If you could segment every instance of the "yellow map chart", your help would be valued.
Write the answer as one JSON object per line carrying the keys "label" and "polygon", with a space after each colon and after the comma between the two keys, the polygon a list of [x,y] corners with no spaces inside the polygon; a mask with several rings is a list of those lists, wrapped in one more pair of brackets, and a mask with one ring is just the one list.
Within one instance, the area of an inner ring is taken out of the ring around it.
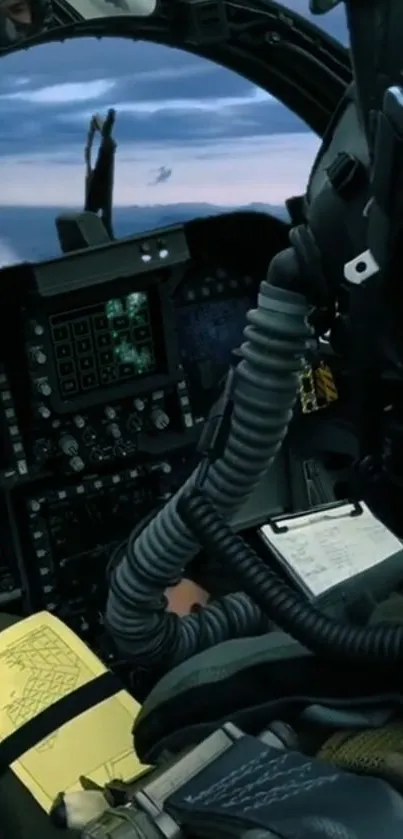
{"label": "yellow map chart", "polygon": [[[133,722],[140,709],[139,704],[123,689],[119,694],[106,700],[68,723],[13,764],[12,769],[44,809],[48,812],[58,792],[81,788],[78,779],[82,774],[101,784],[115,778],[129,779],[145,771],[133,751],[132,732]],[[105,667],[75,634],[50,613],[41,612],[15,624],[0,633],[0,741],[51,704],[105,671]]]}

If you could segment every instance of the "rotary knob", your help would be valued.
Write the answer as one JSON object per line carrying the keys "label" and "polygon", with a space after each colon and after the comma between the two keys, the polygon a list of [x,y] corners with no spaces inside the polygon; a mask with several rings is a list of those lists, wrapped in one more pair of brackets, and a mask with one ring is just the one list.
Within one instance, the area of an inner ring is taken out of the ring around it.
{"label": "rotary knob", "polygon": [[34,348],[31,352],[31,358],[34,363],[38,365],[42,365],[46,364],[47,360],[47,357],[43,350],[39,348]]}
{"label": "rotary knob", "polygon": [[121,431],[118,424],[116,423],[111,423],[107,428],[108,435],[112,437],[113,439],[117,440],[121,438]]}
{"label": "rotary knob", "polygon": [[169,426],[170,420],[168,416],[165,411],[160,408],[154,408],[151,413],[150,417],[151,423],[154,428],[159,431],[165,430]]}
{"label": "rotary knob", "polygon": [[85,466],[84,462],[80,456],[76,455],[69,459],[69,464],[72,471],[78,473],[84,470]]}
{"label": "rotary knob", "polygon": [[80,415],[77,415],[73,417],[73,421],[75,425],[78,429],[82,429],[85,428],[86,422],[84,417]]}
{"label": "rotary knob", "polygon": [[77,455],[79,447],[77,442],[73,436],[66,434],[61,437],[59,441],[59,447],[64,454],[72,458]]}
{"label": "rotary knob", "polygon": [[132,414],[129,418],[127,423],[127,427],[129,432],[137,433],[141,431],[142,425],[142,423],[140,417],[136,414]]}
{"label": "rotary knob", "polygon": [[106,406],[104,410],[105,415],[107,419],[112,420],[116,419],[116,409],[112,406]]}
{"label": "rotary knob", "polygon": [[169,474],[172,472],[172,468],[171,464],[165,461],[161,461],[153,464],[148,468],[151,473]]}
{"label": "rotary knob", "polygon": [[47,397],[51,395],[52,391],[52,389],[48,381],[43,379],[36,382],[36,387],[39,393],[43,396]]}
{"label": "rotary knob", "polygon": [[45,420],[50,418],[51,416],[51,412],[47,405],[42,404],[38,406],[38,414],[41,418]]}
{"label": "rotary knob", "polygon": [[104,459],[104,454],[101,448],[97,447],[94,447],[91,452],[90,456],[90,460],[94,463],[101,463]]}

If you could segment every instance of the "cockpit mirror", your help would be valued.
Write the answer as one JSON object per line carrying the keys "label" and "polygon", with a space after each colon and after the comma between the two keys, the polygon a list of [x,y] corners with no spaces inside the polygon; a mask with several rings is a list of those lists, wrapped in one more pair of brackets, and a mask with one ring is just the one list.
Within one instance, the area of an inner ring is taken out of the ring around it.
{"label": "cockpit mirror", "polygon": [[157,0],[0,0],[0,52],[12,50],[29,43],[30,39],[71,24],[94,20],[104,20],[123,16],[146,17],[153,15],[156,10]]}

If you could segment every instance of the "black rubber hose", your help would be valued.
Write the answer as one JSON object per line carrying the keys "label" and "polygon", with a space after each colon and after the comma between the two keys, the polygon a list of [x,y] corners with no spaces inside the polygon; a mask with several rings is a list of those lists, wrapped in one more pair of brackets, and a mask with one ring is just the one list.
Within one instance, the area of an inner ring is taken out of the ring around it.
{"label": "black rubber hose", "polygon": [[[304,296],[292,290],[284,291],[283,285],[298,287],[300,276],[295,252],[290,248],[271,262],[267,280],[261,282],[256,309],[249,311],[238,363],[234,373],[230,425],[223,453],[209,467],[204,486],[205,491],[228,520],[243,506],[277,456],[292,420],[299,387],[299,377],[312,340],[312,330],[308,321],[311,307]],[[270,624],[253,601],[244,593],[234,593],[209,603],[202,613],[181,617],[167,612],[164,591],[184,576],[185,569],[199,551],[199,545],[176,511],[177,499],[199,482],[200,470],[198,465],[185,484],[169,500],[147,526],[130,538],[110,579],[105,625],[124,658],[129,658],[138,665],[172,667],[204,649],[235,637],[244,637],[267,633]],[[277,280],[278,286],[271,285],[271,279]]]}
{"label": "black rubber hose", "polygon": [[359,628],[328,617],[280,578],[232,529],[207,497],[194,489],[191,493],[182,496],[178,504],[178,512],[201,545],[218,560],[231,567],[244,591],[253,599],[275,624],[314,653],[378,665],[402,663],[403,659],[403,628],[399,626],[380,626]]}

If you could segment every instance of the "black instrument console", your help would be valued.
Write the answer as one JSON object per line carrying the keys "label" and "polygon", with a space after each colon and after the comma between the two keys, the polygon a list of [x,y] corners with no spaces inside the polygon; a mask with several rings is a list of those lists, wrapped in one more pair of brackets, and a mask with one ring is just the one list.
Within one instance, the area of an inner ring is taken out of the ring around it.
{"label": "black instrument console", "polygon": [[276,245],[269,240],[257,263],[249,254],[220,256],[218,245],[208,249],[218,218],[176,227],[73,253],[41,264],[16,266],[0,271],[0,422],[2,431],[0,453],[0,499],[8,532],[0,531],[7,553],[0,553],[0,609],[2,605],[2,585],[10,601],[24,594],[27,609],[47,608],[54,611],[82,634],[93,640],[100,628],[105,597],[105,567],[112,551],[144,516],[173,495],[195,466],[195,447],[220,380],[228,368],[231,352],[241,342],[246,312],[255,302],[257,287]]}

